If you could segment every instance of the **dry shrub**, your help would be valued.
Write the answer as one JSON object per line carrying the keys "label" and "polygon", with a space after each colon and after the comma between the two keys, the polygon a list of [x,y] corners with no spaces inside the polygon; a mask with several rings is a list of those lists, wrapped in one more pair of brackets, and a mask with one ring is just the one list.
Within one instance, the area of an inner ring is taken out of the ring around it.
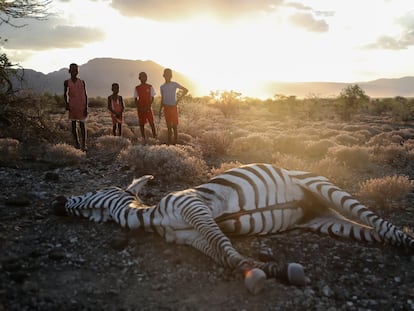
{"label": "dry shrub", "polygon": [[388,176],[381,178],[375,178],[364,181],[359,184],[360,189],[357,195],[362,199],[373,202],[375,204],[384,207],[391,202],[399,200],[407,195],[412,191],[413,187],[413,181],[409,180],[408,176],[399,176],[395,175],[393,176]]}
{"label": "dry shrub", "polygon": [[366,126],[364,125],[345,125],[343,128],[344,131],[351,132],[355,132],[366,129]]}
{"label": "dry shrub", "polygon": [[321,140],[314,142],[308,142],[307,145],[305,149],[305,154],[310,157],[316,157],[321,158],[325,156],[328,150],[332,147],[336,146],[336,143],[330,140],[326,139],[321,139]]}
{"label": "dry shrub", "polygon": [[309,171],[326,177],[332,182],[337,185],[342,187],[346,187],[353,182],[353,178],[351,173],[349,169],[345,163],[333,158],[326,157],[316,163],[312,163],[309,167]]}
{"label": "dry shrub", "polygon": [[271,159],[271,155],[274,149],[274,145],[273,140],[269,137],[258,133],[254,133],[246,137],[242,137],[234,139],[229,148],[228,152],[229,154],[241,157],[245,159],[254,159],[254,162],[266,162]]}
{"label": "dry shrub", "polygon": [[93,150],[100,154],[98,155],[105,160],[112,160],[116,158],[120,151],[130,146],[131,145],[130,141],[126,138],[118,136],[106,135],[105,136],[101,136],[97,138],[96,142],[96,146]]}
{"label": "dry shrub", "polygon": [[388,145],[382,146],[375,148],[375,151],[372,156],[373,160],[379,163],[385,163],[390,165],[396,168],[403,168],[411,161],[413,157],[411,153],[404,145],[394,144],[390,144]]}
{"label": "dry shrub", "polygon": [[278,152],[272,155],[272,162],[275,166],[291,170],[295,170],[308,171],[309,169],[309,163],[304,160],[298,157],[293,155],[289,155]]}
{"label": "dry shrub", "polygon": [[403,128],[393,132],[398,135],[399,135],[405,140],[410,139],[414,139],[414,129],[410,128]]}
{"label": "dry shrub", "polygon": [[204,155],[208,157],[222,155],[226,155],[230,144],[230,140],[227,134],[220,131],[206,131],[199,137],[199,142]]}
{"label": "dry shrub", "polygon": [[243,128],[237,127],[236,128],[231,130],[230,133],[231,138],[234,139],[242,137],[245,137],[249,135],[250,133],[250,132]]}
{"label": "dry shrub", "polygon": [[178,144],[184,144],[182,145],[191,144],[193,140],[193,137],[190,135],[186,133],[181,132],[181,134],[179,131],[178,136]]}
{"label": "dry shrub", "polygon": [[408,149],[406,150],[413,150],[414,148],[414,139],[406,139],[408,140],[404,141],[404,145],[402,145],[406,148]]}
{"label": "dry shrub", "polygon": [[369,140],[371,138],[372,134],[368,129],[365,129],[354,132],[354,136],[361,142],[365,142]]}
{"label": "dry shrub", "polygon": [[19,157],[19,153],[20,143],[18,140],[11,138],[0,138],[0,163],[14,163]]}
{"label": "dry shrub", "polygon": [[131,131],[127,126],[123,126],[122,131],[122,137],[126,138],[130,140],[135,140],[137,138],[134,133],[134,132]]}
{"label": "dry shrub", "polygon": [[361,169],[369,167],[370,161],[370,149],[366,147],[358,146],[349,147],[347,146],[337,146],[329,149],[327,156],[334,158],[340,162],[340,163],[344,163],[351,168]]}
{"label": "dry shrub", "polygon": [[367,145],[372,146],[381,146],[390,144],[392,142],[391,135],[392,137],[392,133],[388,132],[384,132],[371,137],[372,138],[368,141]]}
{"label": "dry shrub", "polygon": [[158,130],[157,135],[160,142],[167,142],[168,138],[168,132],[167,128],[161,127]]}
{"label": "dry shrub", "polygon": [[88,136],[97,136],[97,134],[100,129],[100,127],[95,124],[87,124],[87,130]]}
{"label": "dry shrub", "polygon": [[207,165],[201,157],[201,151],[189,146],[175,145],[177,146],[155,145],[150,146],[142,145],[135,145],[121,151],[119,158],[120,161],[128,165],[134,170],[142,174],[148,174],[157,175],[157,178],[164,179],[171,181],[198,181],[206,177],[207,173]]}
{"label": "dry shrub", "polygon": [[43,160],[47,162],[55,164],[60,166],[69,165],[75,165],[80,163],[85,160],[86,154],[80,150],[68,144],[64,143],[57,143],[59,144],[51,145],[47,146],[45,155]]}
{"label": "dry shrub", "polygon": [[335,137],[341,133],[340,131],[332,129],[323,129],[319,134],[321,138],[326,138],[326,139],[330,138]]}
{"label": "dry shrub", "polygon": [[347,134],[341,134],[335,137],[335,141],[339,144],[349,146],[358,145],[359,143],[359,139],[351,135]]}
{"label": "dry shrub", "polygon": [[238,167],[242,165],[243,164],[237,161],[232,161],[230,162],[225,162],[221,164],[219,168],[214,168],[216,167],[211,168],[210,172],[208,175],[209,178],[211,178],[221,174],[226,171],[230,169]]}
{"label": "dry shrub", "polygon": [[283,154],[278,153],[273,156],[273,162],[276,166],[287,169],[291,170],[295,170],[306,171],[326,177],[334,183],[340,186],[346,186],[352,181],[352,177],[348,167],[343,163],[335,159],[326,157],[318,161],[314,162],[308,162],[295,156],[291,156]]}
{"label": "dry shrub", "polygon": [[212,124],[217,125],[226,123],[220,110],[214,107],[210,106],[198,102],[194,102],[190,104],[186,103],[179,108],[181,114],[180,121],[180,131],[185,132],[194,137],[200,137],[204,131],[212,125]]}
{"label": "dry shrub", "polygon": [[391,135],[390,139],[392,143],[397,144],[401,144],[405,141],[404,140],[400,135],[394,133],[394,134]]}
{"label": "dry shrub", "polygon": [[274,147],[277,152],[278,152],[297,155],[302,155],[306,147],[306,143],[304,141],[304,137],[301,135],[286,135],[282,134],[274,138]]}
{"label": "dry shrub", "polygon": [[310,136],[319,137],[321,133],[321,129],[316,127],[315,128],[315,123],[312,127],[308,126],[303,127],[301,130],[302,133],[308,136]]}

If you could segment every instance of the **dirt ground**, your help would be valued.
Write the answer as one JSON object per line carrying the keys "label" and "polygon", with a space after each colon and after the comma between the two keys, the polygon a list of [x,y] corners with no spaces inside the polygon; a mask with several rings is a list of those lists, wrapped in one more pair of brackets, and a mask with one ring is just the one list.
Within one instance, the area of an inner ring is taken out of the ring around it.
{"label": "dirt ground", "polygon": [[[87,161],[78,167],[58,168],[39,163],[23,163],[13,167],[0,167],[0,306],[0,310],[226,310],[414,310],[414,253],[380,245],[371,246],[348,241],[340,241],[306,232],[294,231],[270,237],[233,239],[235,245],[242,253],[255,257],[267,252],[277,262],[300,262],[303,266],[312,283],[303,287],[285,285],[273,280],[267,280],[263,291],[257,295],[252,295],[247,292],[241,275],[222,268],[194,249],[184,246],[168,244],[155,234],[140,232],[127,232],[112,223],[98,224],[74,217],[57,217],[50,211],[50,204],[57,194],[73,195],[113,185],[124,187],[133,179],[133,173],[115,164],[109,165],[88,156]],[[414,208],[408,203],[404,208],[381,211],[383,217],[402,227],[411,225],[414,213]],[[172,190],[155,180],[147,185],[143,192],[143,199],[151,205],[163,195]],[[175,185],[182,189],[187,185]]]}

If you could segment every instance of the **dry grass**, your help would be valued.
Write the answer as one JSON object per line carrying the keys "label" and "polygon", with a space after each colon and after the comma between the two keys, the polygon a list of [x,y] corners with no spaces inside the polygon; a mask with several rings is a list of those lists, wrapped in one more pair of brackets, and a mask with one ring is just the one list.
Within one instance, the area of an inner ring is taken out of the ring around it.
{"label": "dry grass", "polygon": [[230,169],[238,167],[242,165],[240,162],[236,161],[233,161],[229,162],[225,162],[221,164],[219,168],[214,167],[211,169],[209,174],[208,175],[209,178],[219,175],[224,172]]}
{"label": "dry grass", "polygon": [[109,135],[105,135],[97,138],[94,150],[102,160],[108,161],[116,159],[116,158],[122,150],[127,148],[132,144],[127,138],[123,137]]}
{"label": "dry grass", "polygon": [[390,202],[399,200],[409,194],[413,189],[413,182],[406,176],[399,176],[395,175],[393,176],[388,176],[381,178],[376,178],[370,179],[360,183],[360,189],[357,195],[364,200],[373,202],[375,204],[380,207],[386,207]]}
{"label": "dry grass", "polygon": [[198,141],[201,147],[204,156],[209,157],[219,156],[226,155],[228,152],[230,141],[229,135],[227,133],[220,131],[205,131],[200,137]]}
{"label": "dry grass", "polygon": [[128,165],[138,173],[142,175],[147,174],[157,175],[157,178],[166,180],[170,182],[177,181],[194,181],[206,179],[207,174],[207,166],[202,157],[200,151],[188,146],[178,146],[155,145],[151,146],[141,145],[134,145],[120,152],[120,161]]}
{"label": "dry grass", "polygon": [[307,144],[304,150],[304,152],[308,157],[313,158],[323,158],[326,154],[330,148],[334,147],[338,144],[330,140],[326,139],[322,139],[320,140],[307,142]]}
{"label": "dry grass", "polygon": [[291,156],[283,154],[277,153],[273,155],[273,164],[279,167],[288,169],[292,170],[296,170],[312,172],[319,175],[324,176],[331,180],[334,183],[340,186],[345,186],[353,182],[354,182],[353,177],[349,169],[346,164],[337,160],[337,159],[326,157],[320,160],[314,161],[305,160],[300,158],[296,156]]}
{"label": "dry grass", "polygon": [[338,146],[329,149],[327,155],[328,157],[336,159],[339,163],[345,163],[348,167],[353,168],[360,170],[365,170],[369,169],[371,164],[370,157],[371,149],[366,147],[360,146],[355,146],[351,147],[345,146]]}
{"label": "dry grass", "polygon": [[271,137],[261,134],[255,133],[249,135],[246,137],[241,137],[234,139],[229,148],[228,152],[231,156],[240,158],[252,162],[269,162],[274,149],[275,149],[274,141]]}
{"label": "dry grass", "polygon": [[86,154],[80,150],[79,150],[72,146],[65,143],[61,143],[57,144],[48,146],[43,160],[50,163],[61,166],[68,165],[76,165],[80,163],[86,159]]}
{"label": "dry grass", "polygon": [[414,159],[414,154],[412,153],[412,149],[407,149],[406,146],[398,144],[389,144],[384,146],[380,146],[374,149],[372,156],[373,160],[379,163],[383,163],[389,165],[394,168],[403,168],[410,164]]}
{"label": "dry grass", "polygon": [[0,163],[8,164],[9,163],[15,163],[17,159],[18,161],[19,155],[20,143],[18,140],[10,138],[0,138]]}

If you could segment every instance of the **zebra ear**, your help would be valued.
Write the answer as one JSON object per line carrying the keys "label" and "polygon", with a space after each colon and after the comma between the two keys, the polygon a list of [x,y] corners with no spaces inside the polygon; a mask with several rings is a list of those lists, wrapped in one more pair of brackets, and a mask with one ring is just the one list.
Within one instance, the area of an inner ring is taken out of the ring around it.
{"label": "zebra ear", "polygon": [[136,194],[137,195],[140,191],[143,186],[150,180],[154,178],[154,176],[150,175],[145,175],[137,179],[134,179],[131,184],[127,187],[126,191],[128,191]]}

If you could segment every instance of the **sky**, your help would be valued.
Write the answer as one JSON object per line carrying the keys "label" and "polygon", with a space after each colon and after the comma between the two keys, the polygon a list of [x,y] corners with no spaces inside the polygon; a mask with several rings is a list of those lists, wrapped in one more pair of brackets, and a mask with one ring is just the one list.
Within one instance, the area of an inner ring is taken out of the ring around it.
{"label": "sky", "polygon": [[260,97],[260,88],[269,81],[304,82],[312,81],[325,82],[361,82],[384,78],[397,78],[414,75],[414,5],[413,0],[194,0],[62,0],[51,2],[48,10],[50,14],[46,20],[19,20],[14,23],[27,25],[21,29],[0,23],[0,37],[8,41],[1,43],[1,51],[6,52],[10,59],[23,67],[47,73],[68,67],[69,63],[75,62],[81,65],[94,58],[105,57],[139,60],[149,60],[187,75],[197,87],[194,95],[208,95],[211,90],[235,90],[246,96]]}

